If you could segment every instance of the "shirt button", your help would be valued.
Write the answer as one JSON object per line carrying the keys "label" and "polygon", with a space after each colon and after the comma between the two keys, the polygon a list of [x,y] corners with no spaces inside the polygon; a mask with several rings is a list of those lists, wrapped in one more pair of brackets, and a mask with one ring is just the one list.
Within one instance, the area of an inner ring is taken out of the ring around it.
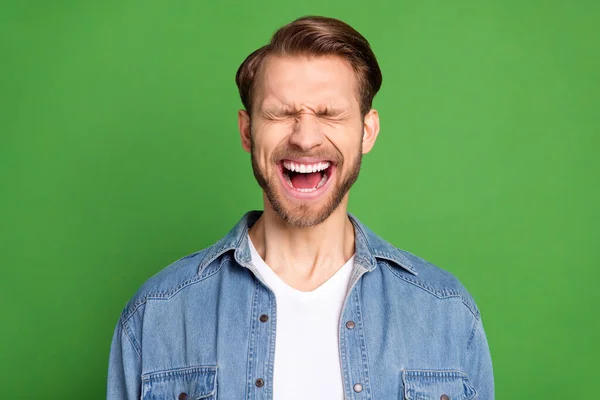
{"label": "shirt button", "polygon": [[260,388],[264,386],[264,380],[260,378],[259,378],[255,381],[255,385]]}
{"label": "shirt button", "polygon": [[264,323],[265,322],[267,322],[269,318],[267,314],[262,314],[261,316],[260,314],[259,320]]}
{"label": "shirt button", "polygon": [[346,322],[346,327],[349,329],[353,329],[355,328],[355,324],[353,320],[352,322],[351,320]]}
{"label": "shirt button", "polygon": [[441,395],[440,400],[450,400],[448,396],[446,394],[442,394],[444,395]]}
{"label": "shirt button", "polygon": [[360,383],[356,383],[355,385],[354,383],[353,390],[358,393],[362,392],[363,388],[361,384]]}
{"label": "shirt button", "polygon": [[187,393],[183,392],[179,394],[178,399],[179,400],[187,400],[188,398],[188,397]]}

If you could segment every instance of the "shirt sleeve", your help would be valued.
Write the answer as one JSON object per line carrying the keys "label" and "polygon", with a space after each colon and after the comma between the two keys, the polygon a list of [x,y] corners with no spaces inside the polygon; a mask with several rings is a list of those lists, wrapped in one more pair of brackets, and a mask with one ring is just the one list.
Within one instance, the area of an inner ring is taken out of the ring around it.
{"label": "shirt sleeve", "polygon": [[477,393],[477,399],[490,400],[494,400],[494,383],[492,363],[489,347],[482,323],[481,317],[476,319],[467,349],[466,358],[466,370],[469,379]]}
{"label": "shirt sleeve", "polygon": [[115,329],[110,351],[107,390],[107,400],[129,400],[140,399],[141,395],[141,356],[138,348],[136,348],[125,323],[120,319]]}

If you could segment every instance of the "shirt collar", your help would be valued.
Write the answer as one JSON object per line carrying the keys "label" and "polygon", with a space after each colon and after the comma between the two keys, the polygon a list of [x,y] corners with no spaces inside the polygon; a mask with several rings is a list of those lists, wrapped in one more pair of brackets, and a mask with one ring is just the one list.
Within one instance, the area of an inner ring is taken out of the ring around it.
{"label": "shirt collar", "polygon": [[[375,234],[365,226],[352,214],[348,212],[348,216],[355,228],[355,262],[361,263],[369,272],[377,267],[377,259],[387,260],[415,275],[419,275],[409,258],[404,253]],[[262,215],[262,211],[253,210],[246,213],[232,229],[229,233],[208,249],[198,268],[198,274],[210,263],[223,254],[229,251],[234,251],[234,256],[237,262],[243,265],[250,263],[251,259],[251,254],[248,242],[248,230],[258,219]]]}

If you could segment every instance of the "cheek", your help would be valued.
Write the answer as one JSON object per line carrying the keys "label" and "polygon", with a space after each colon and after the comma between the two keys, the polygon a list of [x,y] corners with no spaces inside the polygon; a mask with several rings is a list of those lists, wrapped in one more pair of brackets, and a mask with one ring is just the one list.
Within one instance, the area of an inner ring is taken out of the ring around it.
{"label": "cheek", "polygon": [[288,136],[288,129],[279,125],[275,126],[271,125],[266,126],[264,124],[259,131],[258,129],[253,137],[254,144],[257,154],[260,154],[265,157],[270,157],[277,148],[282,146]]}
{"label": "cheek", "polygon": [[362,131],[358,132],[355,130],[351,131],[338,132],[335,134],[328,136],[330,142],[342,156],[345,164],[352,164],[358,153],[362,151]]}
{"label": "cheek", "polygon": [[262,169],[272,169],[272,162],[271,162],[274,149],[276,145],[272,140],[266,140],[265,141],[266,137],[262,135],[258,137],[254,137],[253,142],[253,156],[261,168]]}

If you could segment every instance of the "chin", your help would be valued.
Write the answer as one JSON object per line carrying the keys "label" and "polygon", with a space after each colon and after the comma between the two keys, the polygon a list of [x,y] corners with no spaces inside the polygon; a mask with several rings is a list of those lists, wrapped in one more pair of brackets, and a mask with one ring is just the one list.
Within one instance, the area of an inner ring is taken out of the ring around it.
{"label": "chin", "polygon": [[275,213],[288,225],[295,228],[304,228],[316,226],[323,222],[334,212],[337,207],[332,207],[332,202],[329,198],[326,205],[318,204],[299,204],[295,201],[289,201],[279,197],[280,198],[270,199],[271,206]]}

